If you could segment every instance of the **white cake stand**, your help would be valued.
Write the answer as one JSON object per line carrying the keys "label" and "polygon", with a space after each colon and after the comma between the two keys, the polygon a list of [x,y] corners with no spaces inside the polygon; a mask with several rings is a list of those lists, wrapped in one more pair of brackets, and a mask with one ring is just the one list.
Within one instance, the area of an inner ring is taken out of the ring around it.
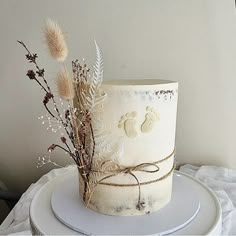
{"label": "white cake stand", "polygon": [[[76,182],[77,178],[77,173],[73,172],[65,176],[57,177],[45,185],[36,195],[32,202],[30,209],[30,219],[33,233],[43,235],[61,235],[63,234],[72,235],[84,233],[98,235],[104,234],[109,235],[115,235],[119,234],[126,235],[157,235],[169,233],[173,235],[187,235],[191,234],[204,235],[210,235],[220,234],[221,230],[221,211],[219,203],[213,192],[204,185],[195,179],[179,172],[175,172],[174,185],[180,189],[179,195],[175,193],[177,189],[173,189],[173,198],[169,205],[158,212],[143,216],[131,217],[126,217],[106,216],[90,210],[84,207],[78,199],[77,186]],[[77,219],[74,223],[71,219]],[[63,185],[64,190],[61,191]]]}
{"label": "white cake stand", "polygon": [[[191,222],[196,216],[200,208],[200,204],[198,196],[196,192],[189,183],[186,183],[185,178],[181,175],[174,173],[173,180],[173,188],[171,200],[166,207],[163,208],[156,212],[147,215],[139,216],[111,216],[98,213],[85,207],[84,203],[80,199],[78,189],[78,177],[71,175],[66,177],[52,194],[51,201],[52,209],[56,217],[63,223],[72,229],[80,233],[87,235],[153,235],[164,235],[172,233],[182,228]],[[184,200],[182,196],[186,196]]]}

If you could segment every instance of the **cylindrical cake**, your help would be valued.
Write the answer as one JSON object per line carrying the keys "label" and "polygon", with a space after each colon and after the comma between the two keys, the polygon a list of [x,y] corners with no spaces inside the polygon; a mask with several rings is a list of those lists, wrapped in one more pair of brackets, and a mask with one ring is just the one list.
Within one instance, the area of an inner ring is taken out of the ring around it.
{"label": "cylindrical cake", "polygon": [[[125,216],[132,215],[141,215],[150,213],[158,210],[166,205],[171,200],[172,186],[172,178],[174,163],[175,137],[178,90],[178,83],[170,81],[160,80],[109,80],[102,83],[101,90],[106,93],[106,98],[103,103],[101,108],[94,113],[92,122],[94,130],[94,138],[96,146],[95,151],[93,168],[94,172],[90,176],[90,181],[93,183],[90,188],[88,207],[96,211],[104,214]],[[84,183],[80,177],[79,185],[81,197],[83,196]]]}

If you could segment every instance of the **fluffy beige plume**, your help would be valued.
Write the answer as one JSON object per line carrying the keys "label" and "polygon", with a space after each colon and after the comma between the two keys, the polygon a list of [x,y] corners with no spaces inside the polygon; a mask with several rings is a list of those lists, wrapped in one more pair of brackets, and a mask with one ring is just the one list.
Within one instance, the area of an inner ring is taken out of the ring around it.
{"label": "fluffy beige plume", "polygon": [[58,24],[51,20],[48,20],[46,23],[44,30],[44,34],[48,48],[49,51],[51,56],[58,61],[63,62],[66,58],[68,54],[68,50],[64,37],[63,33],[61,29],[58,25]]}
{"label": "fluffy beige plume", "polygon": [[59,72],[57,76],[57,84],[58,92],[60,97],[66,100],[72,100],[74,98],[75,94],[73,83],[73,81],[70,75],[67,70],[62,70],[64,71]]}

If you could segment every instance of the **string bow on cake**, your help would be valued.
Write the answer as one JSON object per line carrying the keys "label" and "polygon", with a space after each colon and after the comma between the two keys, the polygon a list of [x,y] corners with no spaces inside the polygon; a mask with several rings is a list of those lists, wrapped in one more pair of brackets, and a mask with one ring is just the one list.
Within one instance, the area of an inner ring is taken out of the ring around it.
{"label": "string bow on cake", "polygon": [[[158,164],[167,160],[173,156],[175,152],[175,148],[171,154],[164,158],[156,162],[150,163],[142,163],[135,166],[133,166],[125,167],[111,160],[106,160],[102,162],[98,169],[91,169],[91,172],[96,173],[107,175],[96,182],[92,188],[91,192],[87,195],[86,194],[85,202],[88,207],[95,189],[99,184],[117,187],[125,187],[138,186],[138,192],[139,190],[138,198],[138,202],[136,206],[137,209],[140,210],[144,207],[144,203],[142,202],[141,201],[141,185],[145,185],[153,183],[164,179],[170,175],[173,171],[175,167],[174,161],[172,167],[170,171],[166,174],[161,177],[160,178],[145,182],[140,182],[136,175],[133,172],[137,171],[149,173],[157,173],[160,169],[158,165]],[[110,178],[122,173],[131,175],[136,181],[138,183],[134,184],[122,184],[107,182],[103,182],[106,180]],[[150,167],[154,167],[155,168],[151,170],[149,169],[146,169]]]}

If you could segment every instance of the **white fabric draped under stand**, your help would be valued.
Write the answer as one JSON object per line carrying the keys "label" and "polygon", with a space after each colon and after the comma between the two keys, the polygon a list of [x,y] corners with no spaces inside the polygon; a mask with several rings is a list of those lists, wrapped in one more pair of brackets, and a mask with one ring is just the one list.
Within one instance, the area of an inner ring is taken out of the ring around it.
{"label": "white fabric draped under stand", "polygon": [[198,167],[188,164],[181,167],[180,170],[181,171],[195,177],[203,182],[214,191],[218,198],[221,204],[222,210],[222,235],[236,235],[236,170],[229,169],[221,167],[211,166],[206,166]]}
{"label": "white fabric draped under stand", "polygon": [[[225,168],[212,166],[205,166],[199,167],[187,164],[180,168],[181,171],[195,177],[203,182],[208,186],[215,192],[219,199],[222,207],[222,218],[223,222],[222,231],[222,235],[236,235],[236,170],[233,170]],[[41,177],[36,183],[31,185],[28,189],[22,196],[20,200],[17,204],[13,210],[13,220],[9,226],[3,230],[0,230],[0,235],[31,235],[29,221],[29,207],[31,202],[33,198],[37,192],[45,183],[59,175],[65,174],[69,171],[71,171],[76,167],[72,166],[69,166],[64,168],[52,170],[47,174]]]}

